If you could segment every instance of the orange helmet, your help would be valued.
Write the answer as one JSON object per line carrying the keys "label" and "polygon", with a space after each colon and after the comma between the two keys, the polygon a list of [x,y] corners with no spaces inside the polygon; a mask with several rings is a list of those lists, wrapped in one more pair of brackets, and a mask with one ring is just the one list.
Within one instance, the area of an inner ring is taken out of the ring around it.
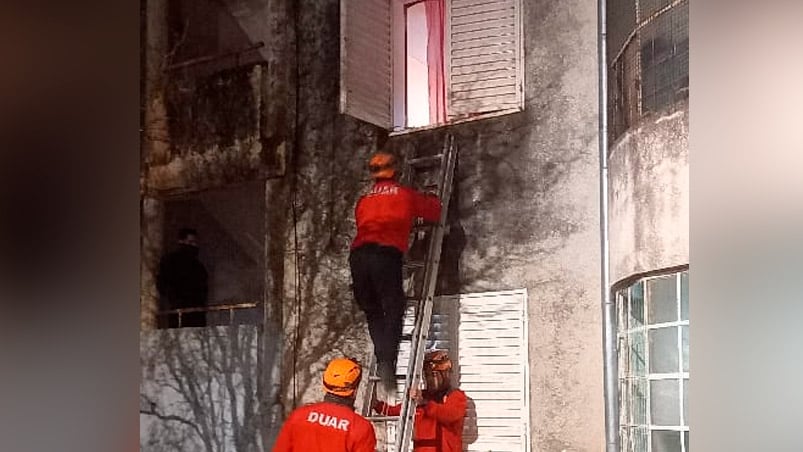
{"label": "orange helmet", "polygon": [[360,383],[362,371],[360,364],[354,360],[349,358],[334,358],[328,365],[323,376],[324,391],[342,397],[351,397],[355,392]]}
{"label": "orange helmet", "polygon": [[424,360],[424,369],[431,371],[448,371],[452,369],[452,362],[446,350],[434,350],[426,353]]}
{"label": "orange helmet", "polygon": [[370,159],[368,165],[372,178],[377,179],[392,179],[396,174],[396,159],[392,154],[385,152],[377,152]]}

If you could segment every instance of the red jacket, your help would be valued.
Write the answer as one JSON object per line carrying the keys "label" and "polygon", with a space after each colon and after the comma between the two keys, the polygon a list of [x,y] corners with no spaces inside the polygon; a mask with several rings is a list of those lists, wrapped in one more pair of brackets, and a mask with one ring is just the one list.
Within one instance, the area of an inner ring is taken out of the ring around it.
{"label": "red jacket", "polygon": [[429,222],[436,222],[440,219],[441,211],[441,202],[435,195],[426,195],[392,180],[383,180],[375,183],[371,191],[360,198],[355,209],[355,215],[357,226],[357,234],[352,244],[351,250],[367,243],[375,243],[381,245],[397,247],[403,254],[407,252],[409,235],[414,221],[418,216]]}
{"label": "red jacket", "polygon": [[282,427],[272,452],[375,452],[376,444],[375,432],[371,423],[348,407],[329,402],[321,402],[300,407],[292,412]]}
{"label": "red jacket", "polygon": [[[417,406],[416,412],[413,439],[415,452],[462,452],[462,437],[464,421],[467,410],[467,397],[463,391],[456,389],[444,396],[442,402],[429,400],[426,404]],[[392,416],[400,415],[401,405],[390,406],[383,402],[377,402],[374,408],[380,413]]]}

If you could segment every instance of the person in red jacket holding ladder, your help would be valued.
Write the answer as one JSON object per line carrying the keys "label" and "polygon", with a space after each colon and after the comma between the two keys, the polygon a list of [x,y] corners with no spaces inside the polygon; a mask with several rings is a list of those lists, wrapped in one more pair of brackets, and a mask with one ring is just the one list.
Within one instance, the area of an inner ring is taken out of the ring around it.
{"label": "person in red jacket holding ladder", "polygon": [[420,218],[428,222],[438,222],[441,214],[441,203],[437,196],[423,194],[411,188],[400,185],[397,181],[396,161],[393,155],[385,152],[380,152],[370,157],[369,170],[375,182],[371,190],[360,198],[355,209],[357,232],[352,244],[349,260],[355,300],[366,316],[378,366],[378,373],[387,389],[395,389],[395,369],[405,310],[405,297],[402,272],[403,256],[407,252],[409,236],[415,219]]}
{"label": "person in red jacket holding ladder", "polygon": [[[413,452],[462,452],[462,437],[464,421],[467,411],[467,397],[463,391],[451,388],[451,377],[452,363],[446,351],[440,350],[428,352],[424,359],[423,372],[426,387],[423,392],[416,388],[411,389],[410,396],[417,404],[415,418],[413,441]],[[373,407],[375,411],[383,415],[395,416],[400,414],[401,405],[392,406],[378,400]]]}
{"label": "person in red jacket holding ladder", "polygon": [[322,402],[302,406],[292,412],[282,427],[272,452],[375,452],[376,444],[375,432],[371,423],[354,411],[354,402],[362,374],[361,366],[354,360],[347,358],[336,358],[330,362],[323,376],[323,383],[326,394]]}

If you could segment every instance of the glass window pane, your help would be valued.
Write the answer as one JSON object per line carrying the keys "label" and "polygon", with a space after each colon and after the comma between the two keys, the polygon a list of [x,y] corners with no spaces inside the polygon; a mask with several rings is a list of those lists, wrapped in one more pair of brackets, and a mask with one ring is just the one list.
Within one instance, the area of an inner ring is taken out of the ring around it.
{"label": "glass window pane", "polygon": [[688,402],[688,390],[689,386],[688,384],[689,380],[684,378],[683,387],[683,415],[684,421],[683,425],[687,426],[689,425]]}
{"label": "glass window pane", "polygon": [[407,127],[424,126],[430,124],[429,112],[427,46],[428,30],[425,6],[422,2],[406,8],[406,85]]}
{"label": "glass window pane", "polygon": [[647,379],[638,379],[633,382],[632,393],[632,423],[636,425],[647,425]]}
{"label": "glass window pane", "polygon": [[688,272],[681,273],[681,320],[689,320],[689,277]]}
{"label": "glass window pane", "polygon": [[629,349],[629,343],[627,334],[622,334],[617,339],[617,352],[619,368],[618,367],[620,377],[626,377],[630,375],[629,356],[630,356]]}
{"label": "glass window pane", "polygon": [[649,430],[644,427],[641,427],[632,429],[632,450],[635,452],[648,451],[648,444]]}
{"label": "glass window pane", "polygon": [[668,431],[654,430],[652,433],[652,452],[677,452],[681,451],[681,432],[675,431]]}
{"label": "glass window pane", "polygon": [[690,451],[689,444],[689,431],[685,431],[684,433],[685,451],[688,452]]}
{"label": "glass window pane", "polygon": [[677,373],[679,370],[678,327],[669,327],[653,330],[649,330],[649,361],[651,373]]}
{"label": "glass window pane", "polygon": [[629,326],[630,329],[643,326],[644,322],[644,313],[643,282],[640,281],[631,287],[630,300],[630,322]]}
{"label": "glass window pane", "polygon": [[627,301],[627,290],[623,290],[616,293],[617,318],[617,330],[621,332],[627,329],[627,310],[628,306]]}
{"label": "glass window pane", "polygon": [[620,450],[625,451],[632,450],[628,447],[629,439],[629,429],[621,425],[619,430],[620,444]]}
{"label": "glass window pane", "polygon": [[648,280],[648,300],[649,324],[678,321],[677,307],[677,279],[675,275]]}
{"label": "glass window pane", "polygon": [[653,425],[678,426],[680,422],[680,414],[679,392],[680,380],[655,380],[650,382],[650,407],[651,421]]}
{"label": "glass window pane", "polygon": [[631,410],[629,385],[627,380],[621,379],[619,382],[619,414],[620,426],[630,425],[632,412]]}
{"label": "glass window pane", "polygon": [[630,367],[631,375],[636,376],[646,376],[646,356],[645,333],[641,332],[632,333],[630,337]]}
{"label": "glass window pane", "polygon": [[682,334],[682,340],[683,368],[683,372],[689,372],[689,326],[681,326]]}

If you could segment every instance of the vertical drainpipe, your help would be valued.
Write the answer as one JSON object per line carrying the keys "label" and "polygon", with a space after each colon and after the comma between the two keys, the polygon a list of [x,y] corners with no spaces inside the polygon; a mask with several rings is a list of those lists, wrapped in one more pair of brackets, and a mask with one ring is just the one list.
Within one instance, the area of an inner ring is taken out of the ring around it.
{"label": "vertical drainpipe", "polygon": [[608,160],[607,96],[606,13],[606,0],[598,0],[598,59],[599,81],[598,91],[599,95],[599,130],[600,196],[600,236],[601,258],[601,289],[603,329],[604,389],[605,423],[606,452],[619,452],[618,417],[618,402],[616,332],[615,324],[616,308],[611,298],[609,268],[608,211]]}

